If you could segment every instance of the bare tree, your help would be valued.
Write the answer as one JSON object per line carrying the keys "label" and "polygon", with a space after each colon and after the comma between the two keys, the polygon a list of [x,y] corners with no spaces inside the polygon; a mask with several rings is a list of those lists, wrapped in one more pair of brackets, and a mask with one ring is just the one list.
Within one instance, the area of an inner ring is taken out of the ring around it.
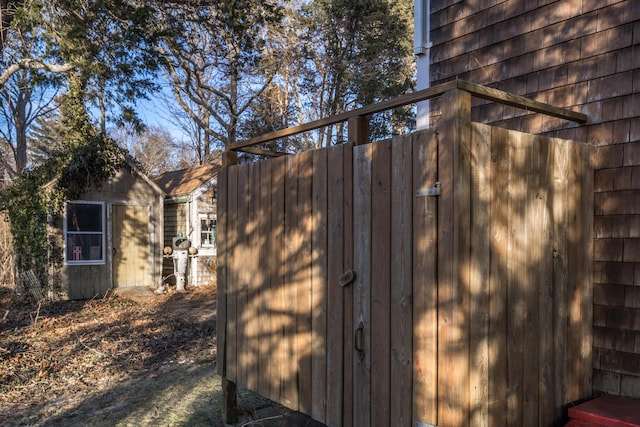
{"label": "bare tree", "polygon": [[172,83],[174,96],[179,106],[203,133],[198,140],[202,145],[200,160],[206,159],[214,149],[236,142],[241,118],[261,95],[274,77],[278,64],[269,48],[270,33],[278,29],[282,16],[280,2],[273,0],[242,0],[233,2],[196,2],[188,6],[182,5],[177,9],[166,9],[167,22],[182,26],[179,37],[164,39],[161,50],[165,57],[165,69],[168,80]]}
{"label": "bare tree", "polygon": [[110,134],[122,148],[126,148],[133,157],[139,161],[144,173],[152,177],[169,170],[175,169],[180,167],[180,155],[177,151],[179,146],[174,137],[166,130],[159,127],[148,127],[142,132],[136,132],[131,129],[120,128]]}
{"label": "bare tree", "polygon": [[34,121],[49,114],[56,106],[53,101],[57,92],[55,89],[37,83],[32,75],[33,71],[24,69],[13,75],[11,79],[13,84],[4,86],[0,91],[0,145],[4,146],[4,151],[12,155],[3,157],[0,161],[11,178],[23,173],[28,165],[28,144],[30,127]]}

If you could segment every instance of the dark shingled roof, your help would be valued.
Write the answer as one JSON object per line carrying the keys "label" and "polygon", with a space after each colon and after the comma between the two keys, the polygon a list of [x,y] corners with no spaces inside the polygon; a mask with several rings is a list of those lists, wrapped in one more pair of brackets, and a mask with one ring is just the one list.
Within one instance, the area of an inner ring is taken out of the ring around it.
{"label": "dark shingled roof", "polygon": [[216,176],[221,167],[218,165],[207,164],[174,171],[165,172],[154,179],[157,184],[167,195],[172,197],[189,194]]}

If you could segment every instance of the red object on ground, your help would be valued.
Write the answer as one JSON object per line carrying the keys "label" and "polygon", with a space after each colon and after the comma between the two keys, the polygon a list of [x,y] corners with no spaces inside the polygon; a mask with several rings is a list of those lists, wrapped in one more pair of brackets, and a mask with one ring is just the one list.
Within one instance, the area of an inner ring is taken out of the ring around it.
{"label": "red object on ground", "polygon": [[564,427],[640,427],[640,400],[616,396],[605,395],[568,409],[568,415],[572,420]]}
{"label": "red object on ground", "polygon": [[565,427],[603,427],[603,425],[601,424],[597,424],[589,421],[585,421],[576,419],[571,419],[566,425],[565,423]]}

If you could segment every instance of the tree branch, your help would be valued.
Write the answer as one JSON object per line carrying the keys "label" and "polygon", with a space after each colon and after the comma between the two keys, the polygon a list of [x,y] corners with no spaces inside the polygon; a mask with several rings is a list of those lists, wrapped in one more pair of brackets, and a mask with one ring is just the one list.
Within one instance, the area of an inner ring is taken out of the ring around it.
{"label": "tree branch", "polygon": [[22,69],[43,70],[54,73],[62,73],[70,71],[74,69],[75,65],[69,63],[63,64],[54,64],[46,63],[40,60],[28,58],[25,58],[10,66],[0,75],[0,88],[4,86],[11,76]]}

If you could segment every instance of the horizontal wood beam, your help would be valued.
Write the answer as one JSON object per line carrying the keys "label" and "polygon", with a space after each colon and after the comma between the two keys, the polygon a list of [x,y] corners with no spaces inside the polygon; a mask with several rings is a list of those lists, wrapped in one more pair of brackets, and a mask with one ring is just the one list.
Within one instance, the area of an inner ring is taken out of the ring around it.
{"label": "horizontal wood beam", "polygon": [[[288,128],[271,132],[243,141],[231,144],[226,148],[230,150],[250,152],[247,148],[263,143],[294,135],[339,123],[345,122],[355,117],[365,117],[370,115],[406,105],[438,97],[452,89],[458,89],[466,91],[477,97],[530,111],[547,115],[582,124],[587,121],[587,115],[562,108],[556,107],[524,97],[462,80],[453,80],[445,83],[391,99],[327,117]],[[262,152],[253,154],[273,155],[267,149]],[[279,153],[275,155],[285,155],[288,153]]]}
{"label": "horizontal wood beam", "polygon": [[458,80],[457,88],[467,91],[476,97],[523,109],[582,124],[587,122],[587,115],[567,109],[557,107],[521,96],[484,86],[472,83],[462,80]]}
{"label": "horizontal wood beam", "polygon": [[261,155],[271,157],[279,157],[288,155],[291,153],[275,151],[267,150],[261,148],[248,146],[250,147],[244,147],[235,151],[245,152],[251,154]]}
{"label": "horizontal wood beam", "polygon": [[317,129],[334,124],[345,122],[354,117],[365,116],[384,111],[405,105],[440,96],[446,91],[457,87],[455,81],[454,81],[397,97],[380,103],[372,104],[356,109],[299,125],[285,129],[272,132],[240,142],[228,145],[228,149],[235,150],[278,139]]}

